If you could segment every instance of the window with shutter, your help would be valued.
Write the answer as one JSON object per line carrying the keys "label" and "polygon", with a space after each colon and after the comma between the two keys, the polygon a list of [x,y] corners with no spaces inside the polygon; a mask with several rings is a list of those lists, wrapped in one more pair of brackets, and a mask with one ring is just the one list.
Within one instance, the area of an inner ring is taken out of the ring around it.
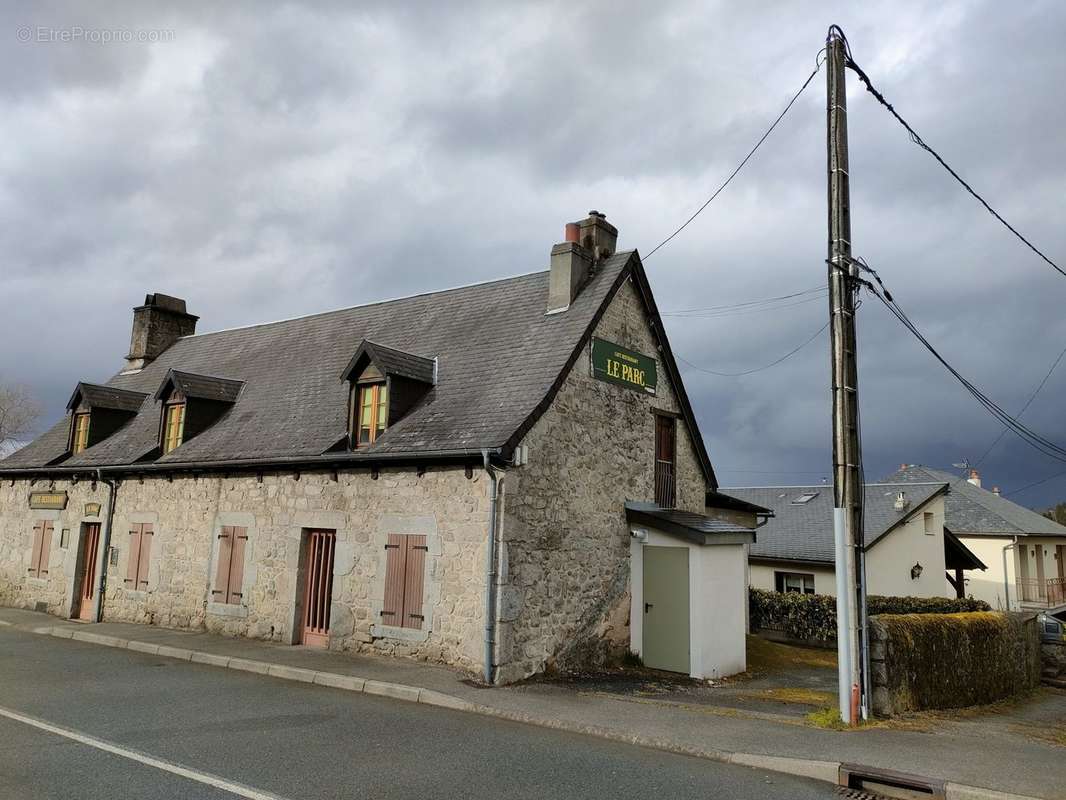
{"label": "window with shutter", "polygon": [[384,601],[381,613],[382,625],[421,629],[424,621],[423,602],[425,558],[428,550],[426,535],[412,535],[390,534],[386,546],[386,567]]}
{"label": "window with shutter", "polygon": [[130,545],[125,583],[128,588],[140,591],[146,591],[148,587],[148,572],[150,564],[153,527],[152,523],[140,523],[132,525],[129,534],[129,541]]}
{"label": "window with shutter", "polygon": [[219,546],[215,582],[215,588],[211,591],[214,602],[230,604],[240,604],[242,600],[243,565],[247,538],[247,528],[236,526],[223,526],[218,536]]}
{"label": "window with shutter", "polygon": [[34,531],[29,572],[30,577],[43,578],[48,576],[49,557],[54,526],[53,521],[41,520],[34,525]]}

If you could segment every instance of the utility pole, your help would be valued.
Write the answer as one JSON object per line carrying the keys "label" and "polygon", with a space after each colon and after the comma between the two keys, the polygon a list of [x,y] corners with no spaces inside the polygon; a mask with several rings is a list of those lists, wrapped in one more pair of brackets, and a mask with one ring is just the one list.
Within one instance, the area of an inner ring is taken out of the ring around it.
{"label": "utility pole", "polygon": [[[847,117],[845,83],[846,43],[840,28],[831,26],[826,47],[827,75],[828,225],[828,276],[831,325],[833,432],[835,566],[837,591],[839,707],[842,719],[848,724],[857,724],[864,695],[865,627],[865,594],[863,588],[862,535],[862,506],[864,488],[861,481],[858,415],[855,310],[856,269],[852,260],[848,160]],[[868,698],[862,704],[864,711],[869,705]]]}

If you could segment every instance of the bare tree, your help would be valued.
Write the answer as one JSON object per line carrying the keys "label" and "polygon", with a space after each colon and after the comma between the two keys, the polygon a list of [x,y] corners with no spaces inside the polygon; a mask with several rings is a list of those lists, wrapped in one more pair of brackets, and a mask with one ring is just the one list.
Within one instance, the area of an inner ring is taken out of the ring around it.
{"label": "bare tree", "polygon": [[18,386],[0,386],[0,456],[5,454],[20,443],[32,430],[32,426],[40,413],[39,405],[25,388]]}

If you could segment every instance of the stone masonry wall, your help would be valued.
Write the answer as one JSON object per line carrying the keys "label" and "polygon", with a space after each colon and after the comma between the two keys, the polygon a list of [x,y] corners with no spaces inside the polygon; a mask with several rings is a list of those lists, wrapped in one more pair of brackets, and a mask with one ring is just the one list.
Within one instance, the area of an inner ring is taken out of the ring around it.
{"label": "stone masonry wall", "polygon": [[[591,377],[588,351],[577,360],[551,407],[525,436],[530,463],[508,471],[504,479],[497,653],[498,679],[503,682],[518,680],[545,669],[560,669],[599,664],[624,652],[629,646],[629,534],[624,511],[625,501],[654,501],[654,410],[680,412],[675,392],[666,375],[639,294],[629,280],[621,288],[594,331],[596,336],[659,359],[656,397]],[[705,510],[705,482],[689,431],[679,417],[677,432],[677,507],[699,513]]]}
{"label": "stone masonry wall", "polygon": [[[464,468],[428,468],[422,476],[413,468],[383,470],[375,481],[367,470],[341,472],[334,481],[329,473],[305,473],[297,480],[292,473],[225,477],[124,479],[119,488],[111,544],[117,551],[117,563],[109,568],[104,618],[291,642],[296,633],[297,574],[303,530],[317,528],[337,530],[331,617],[331,649],[392,652],[479,670],[483,632],[484,548],[488,518],[488,479],[480,468],[467,479]],[[83,516],[85,502],[99,502],[107,514],[107,486],[56,480],[53,488],[70,493],[65,511],[41,511],[28,509],[29,480],[7,481],[0,484],[0,604],[35,608],[39,603],[56,616],[70,616],[82,522],[103,522],[103,518]],[[425,534],[428,546],[423,630],[384,628],[378,624],[384,594],[385,540],[389,533]],[[217,535],[223,524],[248,527],[242,604],[228,605],[210,601],[217,560]],[[133,591],[125,586],[130,524],[151,521],[154,529],[147,591]],[[34,521],[52,518],[55,527],[47,579],[28,578]],[[61,548],[61,528],[70,529],[69,546]]]}

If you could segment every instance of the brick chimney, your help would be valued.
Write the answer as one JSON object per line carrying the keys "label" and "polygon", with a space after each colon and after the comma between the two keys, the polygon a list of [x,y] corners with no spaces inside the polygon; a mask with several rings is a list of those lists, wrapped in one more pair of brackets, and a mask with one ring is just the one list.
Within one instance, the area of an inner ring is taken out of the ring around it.
{"label": "brick chimney", "polygon": [[978,488],[982,487],[980,475],[977,469],[971,469],[967,481]]}
{"label": "brick chimney", "polygon": [[194,334],[198,317],[187,313],[185,300],[158,293],[146,295],[144,305],[134,308],[130,350],[126,358],[126,372],[138,371],[157,357],[180,337]]}
{"label": "brick chimney", "polygon": [[547,314],[566,311],[594,272],[597,265],[615,253],[618,230],[606,221],[606,215],[592,209],[587,218],[581,221],[567,224],[564,231],[564,241],[552,247]]}

